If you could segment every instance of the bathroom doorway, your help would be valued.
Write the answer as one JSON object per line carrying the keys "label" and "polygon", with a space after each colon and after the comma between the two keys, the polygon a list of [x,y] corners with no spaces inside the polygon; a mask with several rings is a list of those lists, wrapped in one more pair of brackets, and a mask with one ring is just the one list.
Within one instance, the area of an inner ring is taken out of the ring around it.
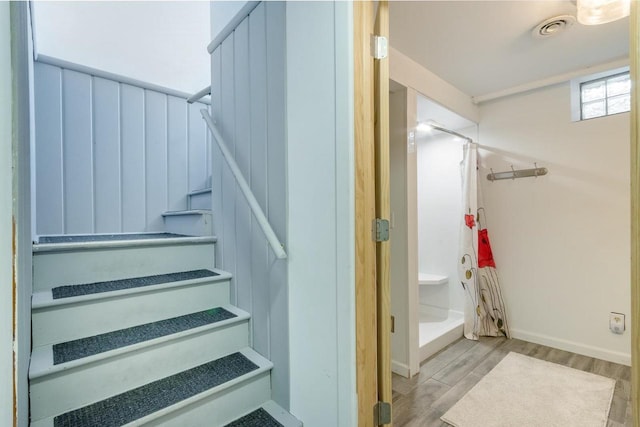
{"label": "bathroom doorway", "polygon": [[431,125],[444,128],[471,139],[477,139],[478,128],[476,124],[412,89],[392,81],[390,85],[390,115],[391,213],[390,233],[391,239],[391,310],[394,322],[394,331],[392,335],[392,371],[407,378],[417,373],[421,362],[461,337],[463,333],[464,290],[458,277],[459,234],[462,192],[460,164],[467,139],[434,129]]}

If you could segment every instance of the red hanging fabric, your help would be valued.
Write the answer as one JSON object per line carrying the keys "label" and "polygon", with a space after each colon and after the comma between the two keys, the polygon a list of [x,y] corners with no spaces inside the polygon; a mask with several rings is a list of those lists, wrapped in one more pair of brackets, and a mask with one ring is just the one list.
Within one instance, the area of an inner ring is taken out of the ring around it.
{"label": "red hanging fabric", "polygon": [[478,231],[478,268],[491,267],[496,267],[491,248],[490,243],[488,236],[487,230],[486,228]]}

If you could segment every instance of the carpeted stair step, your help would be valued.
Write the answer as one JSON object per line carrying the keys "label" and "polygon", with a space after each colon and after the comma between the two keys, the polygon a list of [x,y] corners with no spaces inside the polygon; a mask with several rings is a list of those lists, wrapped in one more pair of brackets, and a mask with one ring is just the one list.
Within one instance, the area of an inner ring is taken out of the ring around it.
{"label": "carpeted stair step", "polygon": [[212,188],[205,188],[203,189],[193,191],[188,194],[188,210],[201,209],[212,210]]}
{"label": "carpeted stair step", "polygon": [[54,365],[68,362],[143,342],[212,324],[236,317],[236,315],[221,307],[211,309],[129,328],[58,344],[52,346]]}
{"label": "carpeted stair step", "polygon": [[236,351],[248,345],[248,330],[249,314],[235,307],[228,305],[195,313],[55,345],[49,345],[34,348],[30,365],[31,399],[32,416],[37,419],[44,418],[103,399],[124,390],[133,388]]}
{"label": "carpeted stair step", "polygon": [[216,238],[212,236],[197,237],[163,233],[146,233],[126,234],[55,236],[40,236],[38,243],[33,244],[33,279],[35,292],[45,290],[64,285],[99,282],[170,273],[189,270],[210,269],[215,265],[215,246]]}
{"label": "carpeted stair step", "polygon": [[302,423],[288,412],[278,405],[273,401],[268,401],[263,404],[257,409],[233,421],[224,427],[302,427]]}
{"label": "carpeted stair step", "polygon": [[164,219],[165,229],[170,232],[193,236],[208,236],[213,234],[212,213],[210,206],[208,209],[199,209],[179,211],[169,211],[162,214]]}
{"label": "carpeted stair step", "polygon": [[74,427],[97,426],[106,427],[119,426],[131,423],[136,425],[148,423],[156,425],[195,426],[218,426],[223,425],[234,419],[236,413],[245,413],[269,398],[270,392],[269,372],[273,364],[249,348],[245,348],[241,350],[167,377],[143,385],[100,401],[53,416],[32,422],[31,427]]}
{"label": "carpeted stair step", "polygon": [[85,284],[59,286],[52,289],[52,299],[67,298],[122,290],[131,289],[182,281],[214,277],[219,274],[207,269],[196,270],[141,277],[100,282]]}
{"label": "carpeted stair step", "polygon": [[266,411],[262,408],[258,408],[250,413],[226,425],[225,427],[283,427],[283,425],[276,420]]}
{"label": "carpeted stair step", "polygon": [[203,269],[183,272],[69,286],[62,286],[34,293],[32,297],[32,330],[34,346],[60,343],[86,337],[200,311],[213,307],[229,304],[229,286],[231,275],[223,271],[214,269]]}

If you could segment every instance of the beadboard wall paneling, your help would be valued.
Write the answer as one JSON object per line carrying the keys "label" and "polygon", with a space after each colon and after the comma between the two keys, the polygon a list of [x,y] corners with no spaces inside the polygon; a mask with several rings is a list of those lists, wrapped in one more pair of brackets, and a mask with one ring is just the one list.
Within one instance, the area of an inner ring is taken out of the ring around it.
{"label": "beadboard wall paneling", "polygon": [[36,171],[36,234],[114,233],[128,232],[161,231],[165,228],[161,214],[165,211],[187,209],[187,192],[210,187],[211,163],[210,137],[198,110],[208,107],[203,103],[187,104],[186,99],[73,70],[36,62],[35,67]]}
{"label": "beadboard wall paneling", "polygon": [[[286,244],[286,149],[285,124],[285,4],[281,2],[263,2],[254,9],[212,53],[212,116],[236,161],[280,240]],[[272,373],[273,400],[288,408],[289,398],[288,295],[286,261],[277,261],[219,150],[214,143],[212,157],[213,205],[215,233],[219,238],[216,248],[218,267],[233,273],[232,298],[236,305],[252,313],[251,332],[252,346],[275,364]]]}

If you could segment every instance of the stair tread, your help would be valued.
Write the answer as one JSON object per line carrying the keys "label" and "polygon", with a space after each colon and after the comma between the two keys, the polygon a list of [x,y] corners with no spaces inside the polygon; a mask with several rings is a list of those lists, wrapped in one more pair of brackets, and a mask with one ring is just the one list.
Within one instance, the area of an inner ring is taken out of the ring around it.
{"label": "stair tread", "polygon": [[218,276],[220,274],[207,269],[195,270],[157,275],[147,276],[83,284],[71,285],[65,285],[52,288],[51,292],[53,300],[92,294],[109,292],[127,289],[137,288],[174,282],[212,277]]}
{"label": "stair tread", "polygon": [[55,365],[68,362],[123,347],[188,330],[229,319],[238,316],[221,307],[217,307],[208,310],[145,324],[107,333],[53,345],[53,364]]}
{"label": "stair tread", "polygon": [[38,243],[43,244],[70,243],[91,242],[119,241],[132,240],[140,240],[163,239],[183,238],[188,236],[172,233],[122,233],[120,234],[99,234],[75,235],[39,236]]}
{"label": "stair tread", "polygon": [[248,347],[240,351],[150,383],[75,410],[54,417],[53,423],[55,427],[73,426],[78,427],[99,425],[103,427],[120,426],[140,419],[144,417],[149,417],[158,412],[191,399],[197,399],[231,386],[243,380],[271,369],[273,365]]}
{"label": "stair tread", "polygon": [[[156,285],[150,285],[103,292],[86,294],[64,298],[53,299],[51,288],[32,293],[32,303],[31,301],[32,312],[48,309],[52,307],[71,306],[81,304],[87,304],[94,303],[99,300],[106,300],[114,298],[122,298],[136,294],[154,293],[160,291],[164,291],[188,286],[201,285],[205,286],[214,283],[222,283],[231,280],[231,274],[222,270],[213,269],[209,269],[219,275],[202,278],[161,283]],[[201,309],[207,308],[203,306]]]}
{"label": "stair tread", "polygon": [[259,408],[226,425],[225,427],[285,427],[271,416],[264,408]]}
{"label": "stair tread", "polygon": [[[154,325],[155,329],[150,334],[136,333],[144,338],[136,340],[126,336],[120,341],[118,336],[109,336],[113,332],[109,332],[91,337],[70,341],[62,344],[72,344],[81,355],[58,363],[54,363],[54,347],[59,344],[50,344],[34,347],[31,356],[31,363],[29,367],[29,379],[33,380],[62,372],[70,372],[75,369],[82,369],[86,366],[131,352],[139,352],[146,348],[161,345],[174,340],[183,340],[190,336],[196,336],[209,331],[213,331],[247,321],[251,316],[247,312],[232,305],[223,305],[214,309],[222,309],[231,314],[227,318],[211,322],[199,322],[201,318],[191,322],[187,319],[182,318],[202,313],[200,312],[149,323],[140,326]],[[189,323],[190,328],[180,328],[181,325],[172,325],[167,328],[162,328],[161,321],[179,319],[180,324]],[[92,339],[102,340],[100,351],[93,349],[86,348],[81,344],[85,343],[89,346],[93,346]],[[114,332],[123,334],[138,327],[133,327],[119,330]]]}

